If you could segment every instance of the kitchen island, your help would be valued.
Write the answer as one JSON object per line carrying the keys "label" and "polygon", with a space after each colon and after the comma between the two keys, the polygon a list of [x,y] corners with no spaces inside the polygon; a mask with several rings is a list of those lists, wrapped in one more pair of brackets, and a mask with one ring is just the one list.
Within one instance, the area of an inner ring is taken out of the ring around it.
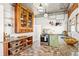
{"label": "kitchen island", "polygon": [[53,47],[57,47],[61,44],[62,44],[66,43],[64,41],[64,35],[62,34],[48,34],[49,38],[48,43],[48,45]]}

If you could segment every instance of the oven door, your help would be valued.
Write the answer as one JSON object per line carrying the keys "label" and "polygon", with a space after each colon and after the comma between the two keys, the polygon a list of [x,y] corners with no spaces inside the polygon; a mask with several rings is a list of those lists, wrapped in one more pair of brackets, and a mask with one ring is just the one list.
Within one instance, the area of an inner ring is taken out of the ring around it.
{"label": "oven door", "polygon": [[48,42],[48,40],[49,38],[47,34],[46,35],[42,35],[41,38],[41,42]]}

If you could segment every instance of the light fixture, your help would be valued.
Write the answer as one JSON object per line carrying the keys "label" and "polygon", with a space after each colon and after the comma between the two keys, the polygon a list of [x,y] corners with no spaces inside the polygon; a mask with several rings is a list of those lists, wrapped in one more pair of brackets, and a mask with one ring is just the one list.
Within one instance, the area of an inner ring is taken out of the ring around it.
{"label": "light fixture", "polygon": [[41,3],[40,4],[37,10],[38,10],[39,13],[43,13],[45,9],[43,7]]}
{"label": "light fixture", "polygon": [[48,14],[46,13],[45,12],[44,17],[48,17]]}
{"label": "light fixture", "polygon": [[46,8],[45,10],[44,17],[48,17],[48,15],[46,11]]}

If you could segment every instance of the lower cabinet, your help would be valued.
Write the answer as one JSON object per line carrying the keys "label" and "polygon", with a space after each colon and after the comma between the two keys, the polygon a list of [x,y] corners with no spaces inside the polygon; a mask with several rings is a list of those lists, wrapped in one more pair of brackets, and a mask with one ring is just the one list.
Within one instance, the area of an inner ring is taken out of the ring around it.
{"label": "lower cabinet", "polygon": [[58,35],[50,34],[49,37],[49,45],[54,47],[58,47],[59,46]]}
{"label": "lower cabinet", "polygon": [[[7,45],[4,46],[9,48],[5,51],[9,51],[4,53],[4,54],[8,54],[4,56],[19,56],[22,51],[26,49],[27,49],[32,46],[32,36],[27,38],[22,38],[18,40],[15,40],[10,42],[9,41]],[[5,49],[6,49],[6,48],[5,47]]]}

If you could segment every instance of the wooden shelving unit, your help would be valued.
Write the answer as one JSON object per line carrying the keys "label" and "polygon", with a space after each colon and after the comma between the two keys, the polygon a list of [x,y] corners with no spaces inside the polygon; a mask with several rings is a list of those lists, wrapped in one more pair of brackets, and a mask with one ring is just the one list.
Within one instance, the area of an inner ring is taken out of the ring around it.
{"label": "wooden shelving unit", "polygon": [[24,8],[21,4],[16,4],[15,7],[15,32],[18,33],[19,33],[32,32],[33,30],[33,20],[34,16],[33,18],[34,15],[32,11],[28,8]]}
{"label": "wooden shelving unit", "polygon": [[[18,40],[8,41],[7,40],[5,45],[4,43],[4,56],[16,56],[20,55],[21,52],[29,47],[31,47],[33,42],[32,40],[32,36],[28,37],[22,37]],[[6,49],[6,47],[7,47],[7,48]]]}

